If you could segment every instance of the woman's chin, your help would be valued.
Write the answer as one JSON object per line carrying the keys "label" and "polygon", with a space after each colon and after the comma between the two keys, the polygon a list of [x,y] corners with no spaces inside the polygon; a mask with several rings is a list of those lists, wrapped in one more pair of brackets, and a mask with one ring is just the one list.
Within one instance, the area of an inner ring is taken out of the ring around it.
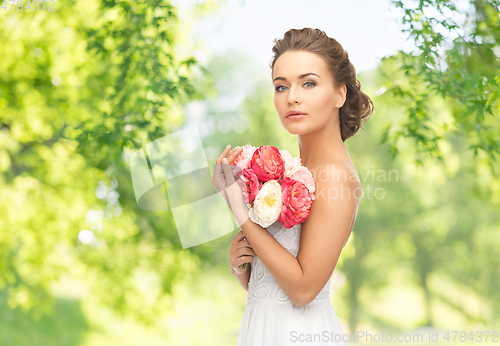
{"label": "woman's chin", "polygon": [[291,127],[286,128],[287,132],[291,134],[292,135],[300,135],[305,133],[308,132],[301,128],[297,127],[295,127],[291,126]]}
{"label": "woman's chin", "polygon": [[293,135],[300,135],[311,131],[310,127],[305,124],[301,124],[292,122],[287,122],[286,119],[285,120],[281,122],[283,128],[289,133]]}

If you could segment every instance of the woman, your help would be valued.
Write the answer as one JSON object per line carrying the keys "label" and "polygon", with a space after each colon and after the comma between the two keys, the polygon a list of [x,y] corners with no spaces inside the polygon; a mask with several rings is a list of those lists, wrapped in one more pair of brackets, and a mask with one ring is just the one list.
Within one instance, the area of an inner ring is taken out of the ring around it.
{"label": "woman", "polygon": [[[228,165],[241,153],[241,147],[230,151],[229,145],[217,160],[213,183],[226,200],[242,230],[231,240],[230,253],[231,270],[248,294],[239,335],[238,346],[295,345],[348,345],[348,338],[344,333],[329,299],[329,290],[332,276],[341,252],[349,237],[355,222],[362,190],[357,173],[344,143],[346,139],[354,135],[373,112],[373,104],[369,97],[361,91],[354,67],[350,62],[347,53],[337,41],[318,29],[290,29],[282,39],[274,40],[274,56],[270,66],[274,90],[274,103],[282,126],[291,134],[297,135],[301,161],[312,173],[317,187],[308,218],[302,223],[286,229],[277,221],[266,229],[248,219],[248,210]],[[250,263],[246,269],[240,268],[242,263]]]}

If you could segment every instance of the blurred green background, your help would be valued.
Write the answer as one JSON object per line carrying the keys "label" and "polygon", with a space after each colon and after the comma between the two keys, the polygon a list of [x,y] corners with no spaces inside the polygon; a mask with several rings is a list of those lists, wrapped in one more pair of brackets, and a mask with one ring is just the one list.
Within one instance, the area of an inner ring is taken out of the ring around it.
{"label": "blurred green background", "polygon": [[[183,250],[171,213],[140,210],[136,203],[129,166],[130,155],[147,144],[188,124],[203,124],[203,146],[211,164],[226,145],[273,145],[299,156],[297,140],[281,127],[273,103],[273,90],[269,72],[257,68],[250,57],[236,48],[202,63],[191,55],[195,45],[186,35],[194,22],[225,7],[229,2],[200,1],[187,18],[179,19],[177,8],[166,1],[89,0],[56,2],[56,11],[25,12],[5,1],[0,9],[0,327],[0,345],[235,345],[247,296],[229,270],[229,242],[238,230],[205,244]],[[390,5],[402,11],[401,26],[418,48],[410,53],[400,52],[383,58],[375,69],[357,74],[363,89],[373,100],[376,110],[363,129],[346,142],[363,184],[363,196],[354,231],[339,260],[331,289],[331,301],[346,333],[360,331],[397,333],[438,328],[471,332],[500,330],[500,103],[500,37],[499,0],[473,0],[465,23],[457,21],[453,1],[416,1],[392,1]],[[244,78],[257,80],[251,88],[241,88]],[[244,91],[243,103],[231,104]],[[474,343],[456,338],[455,343]]]}

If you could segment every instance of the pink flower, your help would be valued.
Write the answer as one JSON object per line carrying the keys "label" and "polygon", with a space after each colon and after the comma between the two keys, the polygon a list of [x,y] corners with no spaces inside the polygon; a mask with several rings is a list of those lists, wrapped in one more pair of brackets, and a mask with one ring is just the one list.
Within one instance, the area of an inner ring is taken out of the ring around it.
{"label": "pink flower", "polygon": [[241,189],[244,199],[245,204],[253,204],[255,198],[262,186],[262,183],[258,179],[256,173],[251,169],[243,169],[236,174],[235,178]]}
{"label": "pink flower", "polygon": [[258,147],[254,152],[250,161],[250,165],[260,181],[267,182],[270,180],[275,180],[281,183],[284,173],[285,169],[285,165],[280,153],[278,149],[274,147],[266,145]]}
{"label": "pink flower", "polygon": [[306,186],[302,183],[287,177],[283,181],[281,186],[282,188],[282,203],[281,212],[279,218],[280,223],[286,228],[290,228],[297,224],[302,223],[309,215],[312,204],[311,194]]}
{"label": "pink flower", "polygon": [[249,144],[242,147],[242,152],[233,160],[232,165],[236,165],[240,167],[241,169],[250,168],[250,161],[254,152],[257,149]]}
{"label": "pink flower", "polygon": [[285,163],[285,170],[284,177],[289,177],[294,173],[302,166],[301,163],[301,159],[292,157],[292,156],[287,150],[283,149],[284,150],[280,150],[280,152]]}
{"label": "pink flower", "polygon": [[315,192],[315,185],[313,177],[311,173],[308,168],[304,166],[300,166],[294,173],[288,177],[292,179],[300,182],[304,184],[312,195],[311,196],[312,200],[315,200],[315,197],[313,193]]}

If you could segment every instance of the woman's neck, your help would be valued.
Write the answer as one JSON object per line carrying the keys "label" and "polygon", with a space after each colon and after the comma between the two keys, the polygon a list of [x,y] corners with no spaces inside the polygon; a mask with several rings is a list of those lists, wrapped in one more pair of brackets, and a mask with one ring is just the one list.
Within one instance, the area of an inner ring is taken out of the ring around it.
{"label": "woman's neck", "polygon": [[338,162],[343,162],[350,159],[347,149],[343,141],[342,141],[340,129],[338,122],[332,122],[325,127],[306,134],[298,135],[298,140],[301,162],[305,166],[310,169]]}

